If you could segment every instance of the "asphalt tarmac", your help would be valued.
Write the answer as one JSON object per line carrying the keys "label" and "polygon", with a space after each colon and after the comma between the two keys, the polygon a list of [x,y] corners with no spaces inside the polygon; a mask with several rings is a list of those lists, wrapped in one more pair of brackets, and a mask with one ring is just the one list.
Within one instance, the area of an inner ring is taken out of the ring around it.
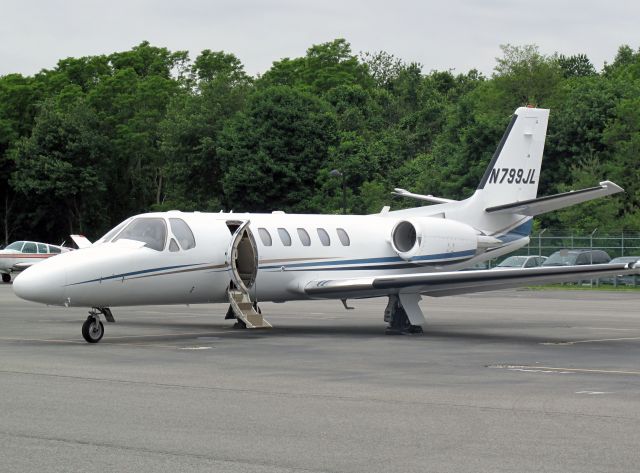
{"label": "asphalt tarmac", "polygon": [[557,291],[503,291],[489,294],[422,300],[428,324],[423,335],[385,336],[382,318],[384,300],[349,301],[357,310],[346,311],[338,301],[262,305],[263,314],[276,328],[262,331],[232,330],[223,305],[115,308],[116,324],[107,324],[105,337],[98,345],[85,344],[80,332],[86,310],[45,307],[19,300],[6,283],[0,286],[0,472],[156,472],[160,471],[281,472],[637,472],[640,459],[640,293]]}

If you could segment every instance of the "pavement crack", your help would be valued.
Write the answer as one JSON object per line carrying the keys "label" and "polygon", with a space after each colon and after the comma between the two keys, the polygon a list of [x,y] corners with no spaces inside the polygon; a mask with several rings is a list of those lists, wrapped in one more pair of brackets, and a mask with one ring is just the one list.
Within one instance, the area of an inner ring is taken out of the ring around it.
{"label": "pavement crack", "polygon": [[125,451],[151,454],[183,458],[199,459],[221,463],[226,463],[238,465],[247,465],[268,467],[280,469],[283,468],[290,471],[314,473],[337,473],[330,470],[319,470],[303,468],[292,466],[285,466],[273,463],[242,460],[235,460],[223,457],[194,453],[155,449],[140,447],[136,447],[107,442],[99,442],[88,440],[66,438],[24,433],[20,433],[5,431],[0,431],[0,435],[28,440],[36,440],[61,443],[78,446],[77,445],[99,448],[115,449]]}

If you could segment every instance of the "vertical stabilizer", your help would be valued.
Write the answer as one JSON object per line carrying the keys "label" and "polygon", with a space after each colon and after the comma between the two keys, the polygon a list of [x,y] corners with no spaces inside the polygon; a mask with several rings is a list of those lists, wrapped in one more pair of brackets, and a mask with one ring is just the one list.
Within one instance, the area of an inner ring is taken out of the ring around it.
{"label": "vertical stabilizer", "polygon": [[522,107],[517,109],[495,152],[493,157],[472,199],[481,201],[484,208],[488,207],[512,203],[524,200],[534,199],[537,195],[543,151],[549,114],[549,110],[545,109]]}

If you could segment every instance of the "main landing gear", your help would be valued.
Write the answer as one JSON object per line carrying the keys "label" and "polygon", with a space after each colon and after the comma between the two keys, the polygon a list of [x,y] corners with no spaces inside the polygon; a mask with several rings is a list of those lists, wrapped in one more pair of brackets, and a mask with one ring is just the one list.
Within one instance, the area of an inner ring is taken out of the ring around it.
{"label": "main landing gear", "polygon": [[422,325],[425,321],[418,304],[421,296],[414,294],[403,294],[401,295],[390,295],[388,303],[384,313],[384,320],[388,325],[385,333],[388,335],[419,334],[423,333]]}
{"label": "main landing gear", "polygon": [[89,313],[89,314],[82,326],[82,334],[84,339],[89,343],[98,343],[102,338],[104,334],[104,326],[100,318],[101,313],[108,322],[114,323],[115,320],[109,308],[93,308]]}

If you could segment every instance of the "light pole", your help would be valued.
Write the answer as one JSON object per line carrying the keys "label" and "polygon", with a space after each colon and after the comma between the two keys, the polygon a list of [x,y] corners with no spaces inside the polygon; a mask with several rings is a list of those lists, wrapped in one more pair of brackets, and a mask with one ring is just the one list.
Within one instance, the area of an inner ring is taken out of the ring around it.
{"label": "light pole", "polygon": [[342,211],[343,215],[346,215],[346,177],[344,173],[337,169],[334,169],[329,172],[329,176],[334,177],[341,177],[342,179]]}

